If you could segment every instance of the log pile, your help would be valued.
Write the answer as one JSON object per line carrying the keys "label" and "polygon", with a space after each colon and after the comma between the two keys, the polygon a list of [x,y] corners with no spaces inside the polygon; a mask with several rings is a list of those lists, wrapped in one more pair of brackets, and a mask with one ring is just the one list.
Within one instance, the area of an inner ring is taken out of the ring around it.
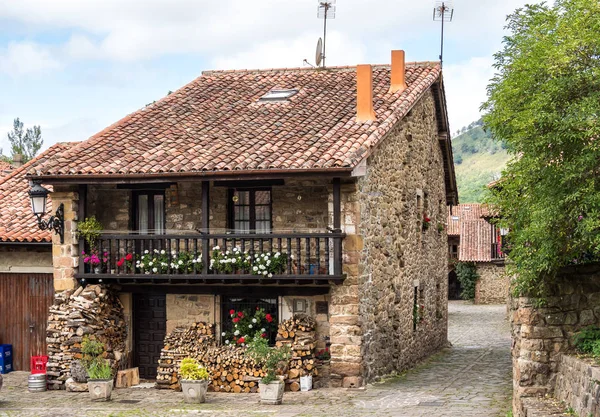
{"label": "log pile", "polygon": [[47,365],[47,377],[49,389],[65,389],[65,382],[70,376],[70,370],[71,362],[82,358],[81,344],[85,336],[99,340],[104,343],[106,351],[103,356],[108,359],[115,372],[126,359],[125,354],[126,326],[124,318],[122,304],[114,292],[101,285],[90,285],[85,287],[81,286],[75,290],[68,290],[55,294],[54,302],[49,311],[47,330],[47,350],[49,358]]}
{"label": "log pile", "polygon": [[[180,390],[178,374],[180,362],[186,357],[196,358],[207,369],[211,376],[208,389],[215,392],[254,393],[259,391],[258,383],[266,373],[245,355],[245,348],[240,346],[217,346],[215,338],[213,325],[199,322],[189,327],[181,327],[177,328],[165,338],[165,346],[161,353],[159,364],[157,380],[157,388]],[[314,356],[316,321],[310,317],[302,315],[298,315],[291,319],[283,322],[279,327],[277,339],[277,345],[289,344],[292,350],[292,357],[287,371],[284,376],[287,390],[298,391],[300,388],[299,377],[305,375],[317,376],[318,373]]]}
{"label": "log pile", "polygon": [[300,390],[300,377],[310,375],[314,378],[318,376],[318,371],[317,367],[318,361],[315,357],[314,353],[316,346],[316,321],[313,317],[303,314],[297,314],[290,319],[283,321],[279,326],[276,341],[276,346],[290,345],[292,354],[286,380],[286,388],[292,391],[296,391]]}

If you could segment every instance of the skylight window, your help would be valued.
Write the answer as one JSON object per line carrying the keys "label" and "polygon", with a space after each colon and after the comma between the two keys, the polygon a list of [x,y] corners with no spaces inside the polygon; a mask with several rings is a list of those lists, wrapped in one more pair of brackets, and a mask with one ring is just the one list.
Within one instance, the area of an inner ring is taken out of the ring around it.
{"label": "skylight window", "polygon": [[261,97],[260,96],[259,101],[284,101],[295,94],[299,91],[296,89],[275,89],[270,91]]}
{"label": "skylight window", "polygon": [[459,219],[459,217],[457,216],[452,216],[452,220],[454,221],[458,221]]}

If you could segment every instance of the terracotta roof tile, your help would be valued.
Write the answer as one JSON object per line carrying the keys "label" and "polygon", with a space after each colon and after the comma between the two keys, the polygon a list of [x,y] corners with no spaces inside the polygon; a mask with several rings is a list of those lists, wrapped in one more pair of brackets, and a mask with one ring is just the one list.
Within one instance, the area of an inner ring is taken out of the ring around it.
{"label": "terracotta roof tile", "polygon": [[[39,230],[36,218],[32,213],[28,192],[30,188],[29,183],[25,176],[33,164],[47,162],[56,157],[59,153],[68,149],[78,143],[58,143],[21,167],[14,169],[7,175],[0,179],[0,241],[25,242],[51,242],[51,232]],[[47,217],[52,211],[52,203],[49,197],[47,203]],[[51,186],[45,187],[52,191]]]}
{"label": "terracotta roof tile", "polygon": [[489,216],[489,210],[488,205],[476,203],[468,203],[466,204],[461,204],[448,208],[448,236],[459,236],[461,232],[461,224],[465,221],[476,220]]}
{"label": "terracotta roof tile", "polygon": [[471,220],[463,221],[461,225],[459,252],[459,261],[464,262],[488,262],[492,261],[491,251],[492,247],[492,225],[482,218],[477,220]]}
{"label": "terracotta roof tile", "polygon": [[[439,79],[441,72],[439,63],[407,63],[406,75],[408,87],[404,92],[389,93],[390,66],[373,66],[374,105],[377,121],[356,124],[356,67],[329,68],[325,70],[295,69],[226,71],[209,71],[172,94],[126,117],[52,160],[36,164],[27,174],[34,176],[80,176],[118,174],[122,176],[152,174],[166,176],[178,173],[198,173],[202,175],[226,171],[312,170],[351,169],[367,156],[397,121],[401,119],[432,85]],[[284,102],[258,102],[259,98],[272,89],[293,89],[299,92]]]}

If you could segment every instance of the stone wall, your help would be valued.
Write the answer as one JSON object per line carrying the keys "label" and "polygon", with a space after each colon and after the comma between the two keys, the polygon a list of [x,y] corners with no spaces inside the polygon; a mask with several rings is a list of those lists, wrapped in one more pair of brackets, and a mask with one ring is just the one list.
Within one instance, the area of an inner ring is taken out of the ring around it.
{"label": "stone wall", "polygon": [[504,264],[488,263],[476,263],[479,278],[476,284],[475,295],[475,304],[501,304],[508,303],[510,280],[506,273]]}
{"label": "stone wall", "polygon": [[[360,219],[357,232],[362,238],[346,239],[345,246],[355,246],[360,256],[358,267],[358,289],[353,302],[360,296],[360,321],[349,323],[348,337],[357,337],[362,334],[362,343],[356,343],[362,355],[362,375],[369,381],[383,375],[400,372],[445,346],[447,342],[447,297],[448,249],[445,228],[439,231],[437,226],[445,224],[447,215],[442,154],[439,145],[434,100],[431,94],[427,94],[414,107],[409,114],[389,135],[367,161],[367,174],[359,180],[355,204],[359,207]],[[413,307],[415,290],[420,311],[415,330],[413,320]],[[424,231],[423,224],[424,212],[431,220],[429,228]]]}
{"label": "stone wall", "polygon": [[36,245],[17,245],[13,246],[5,245],[0,245],[0,273],[4,272],[19,273],[53,273],[52,252],[52,247],[48,244],[40,244]]}
{"label": "stone wall", "polygon": [[117,189],[116,185],[89,185],[86,196],[86,216],[94,215],[103,226],[104,230],[111,231],[125,231],[130,230],[131,226],[130,219],[130,209],[131,191],[121,189]]}
{"label": "stone wall", "polygon": [[600,367],[591,360],[587,361],[573,356],[562,354],[558,366],[558,371],[554,393],[555,398],[571,406],[575,413],[581,417],[594,416],[600,416]]}
{"label": "stone wall", "polygon": [[513,362],[513,410],[515,417],[525,417],[521,399],[525,397],[543,396],[554,392],[562,354],[573,351],[572,338],[574,333],[589,325],[600,325],[600,265],[588,265],[584,266],[563,268],[553,283],[549,285],[548,295],[544,300],[544,307],[538,308],[540,300],[523,296],[511,300],[511,322],[513,342],[512,354]]}
{"label": "stone wall", "polygon": [[273,229],[277,231],[296,231],[300,232],[313,231],[324,231],[328,225],[328,197],[329,193],[327,182],[323,180],[314,180],[309,179],[303,180],[287,179],[284,186],[275,186],[272,188],[273,214]]}
{"label": "stone wall", "polygon": [[215,323],[215,295],[190,295],[166,294],[166,316],[167,314],[166,332],[171,333],[177,327],[186,327],[198,322]]}
{"label": "stone wall", "polygon": [[54,186],[54,192],[50,195],[54,206],[57,207],[62,203],[64,206],[64,243],[61,244],[59,235],[53,233],[52,257],[54,269],[54,285],[55,291],[61,291],[75,288],[77,283],[74,277],[75,272],[79,265],[79,251],[80,251],[76,225],[78,220],[79,196],[76,187],[64,186]]}

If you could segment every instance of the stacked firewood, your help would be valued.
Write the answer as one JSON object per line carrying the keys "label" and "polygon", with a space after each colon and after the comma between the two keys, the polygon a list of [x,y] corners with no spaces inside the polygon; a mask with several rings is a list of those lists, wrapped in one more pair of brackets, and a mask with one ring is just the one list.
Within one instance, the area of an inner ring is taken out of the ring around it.
{"label": "stacked firewood", "polygon": [[70,376],[70,368],[72,360],[77,360],[83,357],[81,349],[84,336],[101,341],[105,346],[106,351],[103,356],[108,360],[115,371],[127,359],[123,356],[125,351],[126,329],[122,304],[114,292],[105,287],[98,285],[90,285],[85,287],[81,286],[75,290],[67,290],[56,294],[54,302],[49,311],[47,330],[47,350],[49,357],[47,365],[47,380],[51,389],[65,389],[64,383]]}
{"label": "stacked firewood", "polygon": [[303,314],[297,314],[290,319],[283,321],[279,326],[276,341],[276,346],[288,345],[291,349],[292,356],[289,362],[289,367],[286,381],[286,389],[297,392],[300,388],[300,377],[310,375],[314,377],[318,376],[317,361],[314,356],[316,344],[316,321],[313,317]]}
{"label": "stacked firewood", "polygon": [[[159,364],[157,380],[157,388],[180,389],[178,374],[180,362],[186,357],[196,358],[207,369],[211,376],[209,384],[209,390],[217,392],[251,393],[258,392],[258,383],[265,373],[256,363],[245,354],[245,348],[240,346],[216,346],[212,324],[196,323],[191,326],[177,328],[165,338],[165,346],[161,353]],[[289,344],[292,350],[292,357],[285,372],[286,389],[296,391],[300,390],[299,377],[306,375],[317,375],[316,362],[313,355],[315,344],[315,321],[310,317],[301,315],[282,323],[278,329],[277,345]]]}

